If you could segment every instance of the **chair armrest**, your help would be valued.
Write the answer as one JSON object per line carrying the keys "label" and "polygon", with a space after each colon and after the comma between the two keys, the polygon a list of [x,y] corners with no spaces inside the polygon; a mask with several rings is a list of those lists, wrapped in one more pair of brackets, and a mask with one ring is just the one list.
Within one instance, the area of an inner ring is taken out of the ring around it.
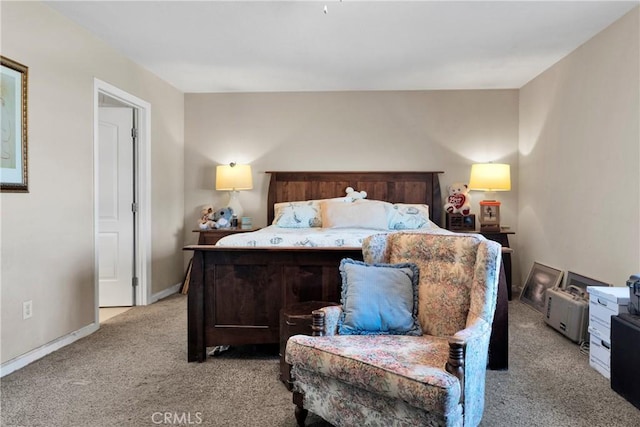
{"label": "chair armrest", "polygon": [[476,317],[466,328],[457,332],[449,338],[449,346],[453,348],[454,344],[458,346],[462,345],[463,349],[463,363],[465,371],[481,369],[483,373],[485,371],[488,358],[488,350],[491,331],[491,325],[480,317]]}
{"label": "chair armrest", "polygon": [[[488,351],[491,332],[491,325],[480,317],[476,317],[466,328],[458,332],[449,339],[450,351],[450,360],[448,364],[452,364],[451,359],[456,357],[456,346],[463,345],[463,354],[461,355],[462,361],[461,397],[465,411],[465,419],[474,420],[478,423],[482,415],[483,402],[477,396],[484,396],[486,370],[488,359]],[[459,369],[454,365],[460,361],[452,363],[454,368]],[[448,371],[455,375],[455,372]],[[470,425],[474,425],[473,421]]]}
{"label": "chair armrest", "polygon": [[457,377],[461,384],[460,391],[460,403],[464,403],[465,381],[464,358],[465,351],[466,349],[463,340],[459,339],[454,336],[449,338],[449,353],[447,361],[445,364],[445,370],[449,373]]}
{"label": "chair armrest", "polygon": [[457,340],[461,340],[465,346],[469,342],[471,342],[480,337],[486,336],[487,338],[490,337],[491,329],[491,325],[483,319],[477,316],[466,328],[455,333],[453,337]]}

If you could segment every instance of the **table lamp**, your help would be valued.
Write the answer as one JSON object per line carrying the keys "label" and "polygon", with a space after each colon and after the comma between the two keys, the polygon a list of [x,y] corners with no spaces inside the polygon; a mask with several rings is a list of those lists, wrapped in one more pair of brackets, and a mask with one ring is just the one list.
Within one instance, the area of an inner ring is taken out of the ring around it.
{"label": "table lamp", "polygon": [[249,190],[253,188],[251,169],[251,165],[243,165],[232,162],[227,165],[218,165],[216,169],[216,190],[221,191],[229,191],[229,201],[227,206],[231,207],[235,215],[239,218],[243,215],[243,210],[238,197],[239,191],[245,190]]}
{"label": "table lamp", "polygon": [[495,192],[500,191],[510,191],[511,187],[510,172],[510,165],[506,164],[490,163],[485,163],[481,164],[473,164],[471,170],[469,185],[469,190],[485,191],[485,200],[480,202],[480,232],[500,232],[500,202],[495,199]]}

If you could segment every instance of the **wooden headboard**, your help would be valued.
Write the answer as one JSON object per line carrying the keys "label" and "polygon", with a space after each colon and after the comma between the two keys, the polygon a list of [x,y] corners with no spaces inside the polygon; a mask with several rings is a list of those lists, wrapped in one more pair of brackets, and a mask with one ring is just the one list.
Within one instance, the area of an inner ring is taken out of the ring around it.
{"label": "wooden headboard", "polygon": [[442,227],[442,203],[440,186],[438,172],[343,172],[267,171],[271,175],[268,194],[268,209],[267,214],[268,224],[272,223],[274,216],[274,203],[290,201],[298,201],[329,198],[345,196],[346,187],[351,187],[358,191],[367,191],[367,199],[387,201],[393,203],[423,203],[429,205],[430,219],[438,225]]}

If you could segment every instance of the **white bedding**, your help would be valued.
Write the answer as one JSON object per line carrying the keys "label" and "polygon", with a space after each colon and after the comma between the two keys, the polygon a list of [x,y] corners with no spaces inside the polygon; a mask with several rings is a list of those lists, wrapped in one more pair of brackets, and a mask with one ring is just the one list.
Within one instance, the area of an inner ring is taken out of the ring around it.
{"label": "white bedding", "polygon": [[[217,242],[215,246],[234,247],[361,247],[364,239],[369,236],[375,234],[396,232],[399,230],[388,230],[357,228],[285,228],[272,225],[256,231],[244,233],[237,233],[224,237]],[[441,234],[452,233],[432,223],[430,227],[405,231]]]}

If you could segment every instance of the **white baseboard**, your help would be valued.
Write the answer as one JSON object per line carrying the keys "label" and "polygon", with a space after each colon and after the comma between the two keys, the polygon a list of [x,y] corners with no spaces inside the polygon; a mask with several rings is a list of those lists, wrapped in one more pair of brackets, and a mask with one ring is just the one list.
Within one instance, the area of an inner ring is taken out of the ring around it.
{"label": "white baseboard", "polygon": [[0,367],[0,377],[3,377],[41,358],[95,332],[99,329],[99,324],[93,323],[78,330],[65,335],[29,352],[24,354],[4,363]]}
{"label": "white baseboard", "polygon": [[[50,342],[29,352],[15,358],[0,365],[0,378],[5,376],[35,361],[40,359],[53,352],[95,332],[99,329],[99,324],[93,323]],[[150,304],[154,303],[162,299],[179,292],[183,283],[179,283],[151,296],[150,300]]]}
{"label": "white baseboard", "polygon": [[182,285],[182,283],[178,283],[178,284],[172,286],[164,290],[152,295],[150,299],[150,304],[152,304],[162,299],[179,292]]}

